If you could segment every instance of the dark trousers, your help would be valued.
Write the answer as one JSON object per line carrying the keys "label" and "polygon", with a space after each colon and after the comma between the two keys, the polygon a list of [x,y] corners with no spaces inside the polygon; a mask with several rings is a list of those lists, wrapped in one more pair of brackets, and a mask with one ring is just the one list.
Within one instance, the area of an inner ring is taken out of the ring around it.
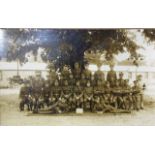
{"label": "dark trousers", "polygon": [[38,101],[35,101],[34,106],[33,113],[38,113],[39,108],[39,104]]}
{"label": "dark trousers", "polygon": [[24,111],[25,106],[26,104],[28,111],[29,109],[29,100],[28,99],[24,99],[20,102],[19,109],[20,107],[20,111]]}

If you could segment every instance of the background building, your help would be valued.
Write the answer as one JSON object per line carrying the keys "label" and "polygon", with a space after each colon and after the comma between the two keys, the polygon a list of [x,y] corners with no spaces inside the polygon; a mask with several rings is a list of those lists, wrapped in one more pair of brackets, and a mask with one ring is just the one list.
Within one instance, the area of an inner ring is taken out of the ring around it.
{"label": "background building", "polygon": [[[28,62],[22,65],[21,65],[16,62],[12,62],[0,61],[0,86],[9,86],[9,78],[11,78],[16,75],[20,75],[20,76],[22,79],[27,78],[30,76],[35,76],[36,72],[38,72],[39,71],[41,73],[42,77],[46,78],[48,73],[47,64],[42,62]],[[130,79],[131,84],[133,80],[135,80],[137,75],[141,74],[143,78],[144,83],[148,84],[146,85],[151,85],[155,83],[155,67],[147,66],[138,66],[140,67],[132,66],[133,65],[128,66],[118,65],[120,66],[115,66],[115,71],[116,71],[118,75],[120,71],[124,73],[124,78],[126,78]],[[104,65],[100,67],[100,71],[101,69],[105,74],[106,75],[109,70],[109,66],[108,65]],[[94,72],[99,69],[98,68],[96,65],[90,63],[89,68],[92,72]]]}
{"label": "background building", "polygon": [[[22,79],[27,78],[30,76],[35,76],[36,72],[41,72],[42,77],[46,78],[46,77],[48,73],[48,71],[46,67],[47,67],[47,64],[43,63],[35,62],[29,62],[22,65],[17,64],[17,62],[5,62],[1,61],[0,64],[0,87],[3,87],[11,85],[9,83],[9,79],[13,77],[13,76],[20,75],[20,76]],[[17,69],[18,67],[18,71]]]}

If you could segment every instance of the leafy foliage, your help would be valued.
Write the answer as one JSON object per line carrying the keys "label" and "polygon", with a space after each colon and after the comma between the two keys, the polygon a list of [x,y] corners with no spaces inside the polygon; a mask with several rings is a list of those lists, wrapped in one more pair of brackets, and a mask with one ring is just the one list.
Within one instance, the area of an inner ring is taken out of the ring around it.
{"label": "leafy foliage", "polygon": [[96,52],[96,50],[99,54],[104,54],[107,61],[108,60],[112,60],[114,54],[117,54],[121,52],[128,51],[131,55],[131,57],[137,57],[136,51],[139,47],[132,39],[128,37],[128,31],[124,29],[100,29],[96,30],[92,29],[5,29],[6,33],[7,47],[8,45],[7,57],[9,61],[13,60],[18,59],[22,62],[25,62],[25,54],[31,50],[35,56],[39,47],[44,48],[45,52],[42,57],[45,62],[54,62],[55,66],[61,68],[64,64],[73,66],[75,62],[79,62],[82,65],[88,61],[88,59],[83,59],[85,58],[84,53],[92,51]]}
{"label": "leafy foliage", "polygon": [[144,36],[148,39],[149,42],[154,42],[155,40],[155,29],[144,29],[143,32]]}

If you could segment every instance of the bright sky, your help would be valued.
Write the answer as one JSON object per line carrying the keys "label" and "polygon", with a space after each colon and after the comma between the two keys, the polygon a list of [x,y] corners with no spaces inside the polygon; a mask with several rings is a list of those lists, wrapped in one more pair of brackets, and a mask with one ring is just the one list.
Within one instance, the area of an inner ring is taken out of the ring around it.
{"label": "bright sky", "polygon": [[142,32],[138,32],[135,30],[128,30],[134,33],[135,35],[135,40],[139,46],[140,45],[144,47],[142,48],[141,48],[137,51],[140,53],[144,55],[145,60],[147,64],[147,65],[151,65],[151,62],[152,64],[155,60],[155,42],[153,43],[154,42],[150,43],[147,43],[146,39],[144,37],[141,33]]}
{"label": "bright sky", "polygon": [[0,29],[0,56],[3,51],[3,39],[4,35],[3,30]]}
{"label": "bright sky", "polygon": [[[146,63],[146,65],[150,66],[154,65],[155,67],[155,42],[153,43],[148,43],[144,37],[140,31],[139,33],[136,29],[133,29],[129,30],[130,35],[129,33],[129,36],[139,45],[143,47],[143,48],[138,49],[138,51],[136,51],[144,56],[144,59]],[[121,53],[115,56],[115,57],[118,61],[122,61],[127,59],[130,56],[128,52],[124,52],[126,53]]]}

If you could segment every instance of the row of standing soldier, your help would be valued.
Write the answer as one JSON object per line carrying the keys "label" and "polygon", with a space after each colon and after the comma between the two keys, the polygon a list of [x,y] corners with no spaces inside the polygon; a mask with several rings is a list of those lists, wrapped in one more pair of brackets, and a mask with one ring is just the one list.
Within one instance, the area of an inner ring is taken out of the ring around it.
{"label": "row of standing soldier", "polygon": [[94,76],[86,67],[82,72],[78,63],[76,63],[73,72],[69,71],[68,67],[64,66],[63,70],[58,73],[53,69],[50,72],[49,77],[45,80],[39,76],[37,76],[34,78],[31,77],[24,85],[21,89],[20,94],[21,101],[20,104],[20,110],[23,111],[26,104],[27,108],[35,113],[38,113],[38,111],[46,106],[50,109],[51,113],[75,112],[77,108],[81,108],[85,111],[98,112],[98,111],[107,112],[105,111],[114,112],[119,112],[130,111],[133,109],[138,110],[143,108],[143,89],[140,85],[138,80],[134,80],[134,85],[132,88],[129,84],[129,79],[123,79],[123,73],[119,73],[119,78],[117,78],[116,73],[113,69],[114,65],[110,65],[110,71],[108,72],[106,80],[103,72],[99,70],[94,73]]}

